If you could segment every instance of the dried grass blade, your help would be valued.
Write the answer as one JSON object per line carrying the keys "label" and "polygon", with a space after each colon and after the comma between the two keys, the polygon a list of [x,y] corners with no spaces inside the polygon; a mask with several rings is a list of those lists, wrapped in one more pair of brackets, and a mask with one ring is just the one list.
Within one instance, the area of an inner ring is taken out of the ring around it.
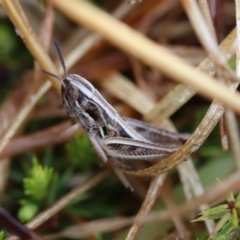
{"label": "dried grass blade", "polygon": [[199,40],[206,50],[215,64],[218,69],[225,78],[233,81],[233,82],[237,81],[238,82],[239,80],[235,73],[228,66],[227,62],[224,55],[221,54],[218,50],[218,45],[216,39],[210,30],[208,25],[207,25],[205,20],[202,15],[198,6],[197,2],[193,0],[182,0],[182,3],[185,10],[194,29],[197,35]]}
{"label": "dried grass blade", "polygon": [[[154,123],[159,122],[159,123],[170,117],[173,114],[189,100],[197,93],[191,86],[187,86],[182,84],[179,84],[172,90],[162,99],[158,102],[152,110],[145,116],[145,120]],[[235,54],[236,48],[236,29],[234,29],[223,41],[219,47],[219,50],[226,58],[228,60]],[[199,64],[198,68],[212,77],[215,73],[215,68],[213,62],[208,58]]]}
{"label": "dried grass blade", "polygon": [[[54,74],[58,74],[56,68],[54,64],[48,55],[44,50],[39,42],[38,38],[32,29],[20,5],[18,0],[14,0],[10,1],[6,0],[3,0],[2,3],[8,15],[12,22],[15,26],[19,33],[27,48],[28,48],[32,55],[40,65],[41,69],[43,69]],[[54,87],[60,92],[60,84],[56,79],[52,78],[50,78]]]}
{"label": "dried grass blade", "polygon": [[239,93],[232,93],[227,87],[211,78],[193,67],[187,64],[163,47],[154,43],[142,35],[133,30],[129,27],[120,22],[89,3],[84,1],[77,1],[73,0],[65,1],[56,0],[54,3],[55,7],[69,18],[79,24],[83,24],[87,27],[101,34],[113,43],[120,48],[151,66],[160,70],[167,75],[178,81],[191,85],[203,95],[211,99],[216,99],[225,105],[239,113],[240,97]]}

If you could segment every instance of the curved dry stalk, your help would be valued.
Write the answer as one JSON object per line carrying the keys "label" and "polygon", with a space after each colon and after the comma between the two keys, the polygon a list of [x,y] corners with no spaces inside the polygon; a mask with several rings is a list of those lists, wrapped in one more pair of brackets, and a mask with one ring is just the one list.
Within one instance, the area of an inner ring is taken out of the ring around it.
{"label": "curved dry stalk", "polygon": [[[173,114],[189,100],[198,92],[190,86],[187,86],[182,84],[178,84],[175,88],[165,95],[165,97],[158,102],[153,109],[151,109],[145,117],[145,120],[154,123],[160,123],[171,116]],[[234,29],[223,41],[219,47],[219,50],[226,58],[228,60],[235,54],[236,48],[236,29]],[[215,74],[215,68],[213,62],[208,58],[207,58],[199,64],[198,68],[202,71],[212,76]]]}
{"label": "curved dry stalk", "polygon": [[[208,112],[202,121],[202,122],[191,137],[178,152],[174,153],[173,155],[152,167],[144,170],[135,172],[125,171],[127,173],[137,175],[153,175],[155,176],[159,174],[167,171],[171,169],[172,167],[188,158],[192,153],[198,149],[208,136],[222,115],[224,110],[221,104],[215,102],[211,106]],[[116,89],[121,89],[118,83],[118,88],[115,88],[114,75],[111,76],[111,82],[107,81],[102,85],[109,91],[110,91],[122,99],[126,101],[127,100],[130,105],[135,107],[137,104],[139,110],[143,113],[143,108],[139,109],[139,106],[143,106],[137,102],[134,103],[134,94],[132,98],[124,97],[124,91],[116,91]],[[237,86],[237,84],[232,85],[232,89],[235,89]],[[138,96],[137,99],[144,99],[144,103],[147,101],[145,99]],[[120,79],[117,75],[118,81],[120,81]],[[125,92],[127,90],[124,88]]]}
{"label": "curved dry stalk", "polygon": [[[199,148],[209,135],[217,123],[224,112],[223,106],[219,103],[214,101],[210,107],[204,118],[190,138],[178,151],[162,161],[155,165],[149,168],[142,170],[134,172],[128,171],[124,171],[125,173],[135,175],[150,175],[155,176],[159,174],[163,173],[171,169],[175,166],[187,159]],[[236,89],[239,84],[232,85],[232,89]]]}
{"label": "curved dry stalk", "polygon": [[[200,196],[204,194],[204,189],[199,177],[198,173],[195,167],[191,158],[187,160],[189,161],[183,162],[177,166],[177,169],[179,173],[180,179],[182,183],[185,196],[188,201],[195,198],[195,197]],[[213,220],[206,220],[204,222],[206,226],[209,233],[210,234],[212,233],[214,229],[214,225],[215,225]],[[167,129],[171,131],[176,132],[177,131],[173,124],[172,125],[170,121],[169,127]],[[209,207],[205,204],[199,206],[201,211]]]}
{"label": "curved dry stalk", "polygon": [[[183,0],[182,2],[186,12],[200,41],[209,54],[214,63],[216,67],[216,75],[220,82],[226,83],[230,80],[238,81],[236,74],[232,71],[228,65],[224,55],[217,51],[218,46],[217,39],[211,18],[210,14],[209,5],[206,0],[201,0],[199,3],[200,7],[199,8],[196,1],[188,0]],[[224,115],[220,120],[220,131],[222,147],[225,151],[228,150],[228,140],[225,125],[225,120]],[[199,11],[201,6],[203,14]]]}
{"label": "curved dry stalk", "polygon": [[240,94],[232,92],[224,85],[215,81],[214,80],[193,67],[187,64],[163,47],[154,43],[148,39],[102,11],[91,4],[87,2],[70,0],[68,2],[57,0],[54,3],[55,7],[69,18],[79,24],[83,24],[89,28],[99,33],[109,40],[115,45],[151,66],[160,70],[167,75],[176,80],[191,85],[199,91],[203,95],[211,99],[215,98],[217,100],[221,102],[228,107],[240,113],[239,104],[240,106]]}
{"label": "curved dry stalk", "polygon": [[[125,173],[142,176],[143,175],[150,175],[155,176],[160,174],[169,170],[178,164],[189,158],[189,156],[198,149],[208,136],[222,115],[224,111],[223,106],[219,103],[213,102],[205,116],[200,124],[188,141],[174,154],[151,167],[143,170],[137,171],[124,171]],[[124,81],[124,78],[117,77],[114,81],[114,73],[110,79],[112,79],[107,81],[103,81],[103,87],[116,96],[124,101],[127,101],[128,104],[134,107],[138,105],[137,109],[143,114],[147,112],[147,107],[144,108],[139,106],[143,106],[143,102],[147,102],[152,105],[151,100],[149,103],[149,98],[145,95],[141,97],[141,91],[136,90],[132,91],[132,97],[129,98],[129,94],[124,94],[130,92],[126,90],[128,85],[131,86],[130,89],[133,88],[133,84],[129,83],[120,83],[120,81]],[[140,105],[139,102],[134,100],[134,96],[138,96],[135,98],[144,100]],[[237,88],[238,84],[233,84],[231,87],[232,90]],[[119,89],[123,89],[120,85],[124,86],[124,91],[119,91]]]}
{"label": "curved dry stalk", "polygon": [[[48,209],[47,209],[34,218],[33,220],[26,224],[27,227],[31,229],[35,229],[43,223],[45,222],[56,214],[60,211],[75,199],[81,194],[92,188],[108,176],[109,172],[110,171],[106,170],[102,172],[101,172],[94,176],[90,176],[87,182],[77,187],[72,190],[67,194],[56,202],[53,206]],[[6,239],[7,240],[15,240],[19,239],[19,238],[15,236],[11,236]]]}
{"label": "curved dry stalk", "polygon": [[[135,171],[123,171],[126,173],[136,175],[151,175],[155,176],[167,171],[181,162],[187,159],[194,152],[198,149],[208,136],[222,115],[224,110],[221,104],[214,102],[209,109],[207,113],[201,123],[195,131],[189,140],[175,153],[168,158],[160,162],[152,167],[142,170],[134,172]],[[139,109],[143,114],[147,108],[139,108],[139,101],[134,102],[134,97],[137,91],[131,91],[135,93],[129,99],[129,94],[125,95],[126,89],[127,86],[133,84],[129,83],[123,84],[124,88],[124,91],[119,91],[115,89],[120,89],[121,89],[120,85],[122,85],[117,82],[123,81],[124,78],[117,77],[114,81],[114,73],[110,79],[112,79],[107,81],[103,81],[103,86],[109,91],[120,98],[124,101],[127,101],[130,105],[134,107],[138,105],[137,109]],[[144,99],[145,105],[148,98],[143,96],[142,98],[138,95],[136,95],[136,99],[140,99]],[[236,88],[238,84],[233,84],[231,87],[232,90]],[[142,107],[142,101],[140,105]],[[117,88],[115,84],[117,84]],[[130,89],[133,87],[132,85]]]}

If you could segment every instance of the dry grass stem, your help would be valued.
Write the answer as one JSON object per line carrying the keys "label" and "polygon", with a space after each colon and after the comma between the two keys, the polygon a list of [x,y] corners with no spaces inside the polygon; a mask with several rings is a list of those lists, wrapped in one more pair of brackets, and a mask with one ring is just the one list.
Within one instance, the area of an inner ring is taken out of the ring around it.
{"label": "dry grass stem", "polygon": [[68,227],[67,227],[61,231],[55,234],[47,235],[48,239],[52,239],[67,238],[77,239],[87,237],[96,233],[105,233],[115,231],[132,224],[133,220],[133,218],[132,217],[128,218],[114,217],[115,218],[103,219],[97,220],[86,223],[84,223],[80,225],[75,225]]}
{"label": "dry grass stem", "polygon": [[25,106],[23,106],[19,113],[15,116],[14,121],[10,128],[8,130],[2,137],[0,144],[0,153],[9,141],[14,135],[23,122],[31,111],[33,107],[34,107],[38,100],[42,95],[46,93],[46,91],[50,88],[51,84],[50,82],[46,82],[41,86],[35,94],[31,96],[31,101],[27,102]]}
{"label": "dry grass stem", "polygon": [[[177,167],[181,181],[183,184],[184,195],[188,201],[195,199],[195,198],[204,194],[204,189],[202,184],[199,178],[198,172],[197,171],[193,164],[192,160],[190,158],[189,160],[178,165]],[[215,225],[213,220],[207,220],[204,222],[206,226],[209,233],[212,233],[214,226]],[[201,204],[199,207],[201,211],[208,208],[208,204]]]}
{"label": "dry grass stem", "polygon": [[[69,51],[68,55],[64,58],[65,62],[66,65],[68,69],[72,67],[78,60],[86,54],[88,50],[89,50],[98,42],[103,38],[97,34],[93,33],[86,33],[84,37],[82,39],[82,33],[81,36],[78,32],[72,34],[69,39],[69,43],[66,43],[66,46],[71,45],[72,39],[74,39],[74,43],[75,42],[79,43],[73,48]],[[127,5],[123,3],[124,4],[119,5],[113,12],[112,15],[119,19],[123,18],[126,14],[130,12],[134,7],[134,5]],[[64,53],[64,49],[63,47],[63,51]]]}
{"label": "dry grass stem", "polygon": [[236,163],[236,167],[239,172],[240,170],[240,150],[239,146],[240,144],[239,129],[235,113],[228,109],[226,109],[225,114],[227,125],[228,135],[231,145],[231,149]]}
{"label": "dry grass stem", "polygon": [[191,23],[195,31],[198,36],[198,38],[201,42],[204,47],[210,55],[214,62],[219,65],[225,67],[226,65],[225,57],[221,54],[219,54],[217,43],[217,41],[213,34],[211,32],[208,25],[206,24],[205,20],[202,15],[198,6],[197,2],[192,0],[182,0],[183,5]]}
{"label": "dry grass stem", "polygon": [[10,162],[9,158],[3,158],[2,160],[1,158],[0,165],[0,196],[2,196],[5,190],[6,184],[7,186],[9,172],[10,168]]}
{"label": "dry grass stem", "polygon": [[201,13],[196,1],[192,0],[182,0],[183,5],[188,16],[196,33],[198,36],[198,38],[212,59],[214,63],[217,67],[217,75],[221,75],[225,80],[231,80],[234,82],[239,80],[234,72],[228,66],[227,62],[224,55],[221,54],[218,50],[218,46],[216,38],[213,35],[210,31],[209,27],[206,23]]}
{"label": "dry grass stem", "polygon": [[[5,0],[3,0],[2,3],[9,17],[19,33],[25,44],[31,53],[42,69],[57,75],[58,73],[55,66],[49,56],[43,48],[39,42],[38,38],[32,29],[20,5],[18,0],[9,1]],[[54,87],[59,91],[60,91],[60,83],[54,78],[50,78],[51,81]]]}
{"label": "dry grass stem", "polygon": [[117,73],[112,73],[112,74],[103,79],[102,83],[102,87],[108,91],[110,93],[116,96],[120,99],[127,103],[142,114],[144,115],[145,114],[151,110],[154,106],[154,102],[152,99],[145,95],[145,93],[141,90],[136,88],[136,86],[132,83],[125,77]]}
{"label": "dry grass stem", "polygon": [[177,208],[176,204],[174,200],[173,193],[174,192],[172,187],[171,185],[171,181],[165,181],[165,183],[162,188],[162,194],[166,204],[169,212],[172,217],[171,217],[174,224],[177,232],[178,232],[177,236],[181,239],[191,240],[190,239],[190,237],[189,232],[186,227],[180,215],[176,212],[173,210]]}
{"label": "dry grass stem", "polygon": [[210,11],[208,2],[205,0],[199,0],[199,2],[198,3],[200,8],[205,21],[206,21],[206,23],[215,42],[217,42],[217,40],[216,33],[214,28],[212,19]]}
{"label": "dry grass stem", "polygon": [[[215,99],[221,102],[226,106],[240,113],[239,106],[240,102],[240,98],[239,94],[231,92],[228,88],[187,64],[164,48],[154,43],[142,35],[138,33],[92,5],[84,1],[76,1],[72,0],[67,2],[56,0],[54,3],[55,7],[69,18],[79,24],[83,24],[88,28],[97,32],[102,35],[107,39],[120,48],[139,59],[148,65],[160,70],[167,75],[178,81],[184,82],[186,84],[191,85],[203,95],[211,99]],[[101,21],[97,20],[101,18]]]}
{"label": "dry grass stem", "polygon": [[161,174],[163,175],[159,176],[156,177],[152,180],[146,196],[142,205],[134,222],[134,223],[130,229],[126,238],[126,240],[132,240],[136,238],[136,236],[144,222],[147,215],[150,211],[155,203],[156,200],[160,193],[161,189],[161,188],[166,177],[166,174]]}
{"label": "dry grass stem", "polygon": [[[70,121],[67,121],[53,127],[45,129],[41,131],[21,137],[13,138],[0,154],[0,162],[4,160],[2,158],[11,157],[18,154],[35,149],[39,149],[66,141],[68,139],[66,139],[59,137],[62,133],[71,127],[72,125]],[[84,131],[81,129],[77,132],[78,134]]]}
{"label": "dry grass stem", "polygon": [[[145,120],[154,123],[163,121],[168,118],[173,114],[189,100],[197,93],[192,87],[186,85],[180,84],[175,87],[161,99],[149,113],[145,116]],[[235,29],[224,39],[219,48],[220,51],[226,58],[228,60],[235,54],[236,46],[236,29]],[[202,71],[210,75],[210,76],[214,76],[215,72],[215,68],[213,62],[208,58],[199,64],[198,68]]]}
{"label": "dry grass stem", "polygon": [[236,36],[237,41],[236,56],[236,75],[239,76],[240,76],[240,4],[238,0],[235,1],[236,7],[236,21],[237,37]]}

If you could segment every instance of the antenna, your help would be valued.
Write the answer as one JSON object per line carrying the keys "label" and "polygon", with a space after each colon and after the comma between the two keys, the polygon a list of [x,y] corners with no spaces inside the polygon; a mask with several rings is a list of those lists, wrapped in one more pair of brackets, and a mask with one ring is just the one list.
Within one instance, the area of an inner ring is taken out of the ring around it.
{"label": "antenna", "polygon": [[62,79],[58,76],[54,74],[44,70],[42,70],[42,72],[55,78],[60,81],[64,88],[65,88],[65,85]]}
{"label": "antenna", "polygon": [[[55,46],[57,50],[60,60],[64,73],[65,77],[64,75],[64,78],[67,77],[68,73],[67,72],[65,63],[63,57],[62,53],[58,44],[55,40],[54,42]],[[54,74],[44,70],[42,70],[42,72],[55,78],[59,80],[64,88],[66,87],[62,79],[58,76]]]}
{"label": "antenna", "polygon": [[65,63],[63,57],[61,50],[57,42],[55,40],[54,42],[55,46],[59,56],[60,60],[64,73],[65,77],[68,75]]}

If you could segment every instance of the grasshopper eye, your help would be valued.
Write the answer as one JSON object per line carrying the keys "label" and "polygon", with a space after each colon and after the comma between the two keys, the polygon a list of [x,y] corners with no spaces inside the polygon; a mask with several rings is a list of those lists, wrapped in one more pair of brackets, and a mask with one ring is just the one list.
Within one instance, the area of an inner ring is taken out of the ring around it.
{"label": "grasshopper eye", "polygon": [[71,84],[67,84],[65,89],[64,94],[65,99],[69,102],[74,102],[78,100],[79,96],[80,96],[79,91],[77,87]]}

